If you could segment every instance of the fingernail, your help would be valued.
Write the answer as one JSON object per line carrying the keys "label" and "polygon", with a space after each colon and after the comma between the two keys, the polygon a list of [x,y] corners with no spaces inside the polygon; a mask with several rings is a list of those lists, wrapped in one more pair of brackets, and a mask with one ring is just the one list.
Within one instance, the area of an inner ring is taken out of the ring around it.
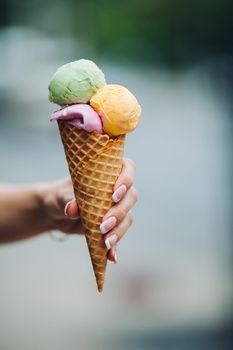
{"label": "fingernail", "polygon": [[104,234],[111,230],[116,224],[117,220],[116,217],[112,216],[113,217],[110,217],[102,223],[101,222],[100,229],[101,233]]}
{"label": "fingernail", "polygon": [[116,264],[118,259],[117,256],[116,250],[114,253],[114,263]]}
{"label": "fingernail", "polygon": [[[64,214],[67,216],[69,216],[67,212],[68,212],[68,207],[69,209],[70,204],[76,201],[74,197],[73,199],[67,202],[64,209]],[[73,217],[72,219],[76,219],[79,218],[79,214],[77,217]]]}
{"label": "fingernail", "polygon": [[112,235],[105,240],[105,244],[107,248],[107,250],[111,249],[117,242],[118,238],[119,237],[115,234]]}
{"label": "fingernail", "polygon": [[67,211],[69,207],[72,202],[73,201],[70,201],[66,203],[64,210],[64,214],[67,216],[68,216]]}
{"label": "fingernail", "polygon": [[124,196],[127,190],[126,186],[124,184],[122,185],[114,192],[112,196],[112,200],[116,203],[120,201]]}

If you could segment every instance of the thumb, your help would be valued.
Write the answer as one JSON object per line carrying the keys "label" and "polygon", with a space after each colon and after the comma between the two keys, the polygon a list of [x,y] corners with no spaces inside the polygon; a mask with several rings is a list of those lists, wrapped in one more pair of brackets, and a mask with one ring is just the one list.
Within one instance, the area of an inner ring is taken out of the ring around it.
{"label": "thumb", "polygon": [[71,199],[73,200],[67,202],[65,205],[64,210],[64,214],[67,216],[72,219],[76,219],[79,218],[79,212],[77,203],[75,199]]}

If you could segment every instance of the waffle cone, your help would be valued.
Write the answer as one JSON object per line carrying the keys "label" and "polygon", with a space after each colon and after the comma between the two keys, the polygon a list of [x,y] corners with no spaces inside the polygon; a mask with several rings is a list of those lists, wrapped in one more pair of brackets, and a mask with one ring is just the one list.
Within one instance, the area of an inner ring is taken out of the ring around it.
{"label": "waffle cone", "polygon": [[88,133],[84,130],[80,130],[64,121],[58,121],[59,129],[72,181],[76,200],[79,206],[81,220],[85,230],[85,234],[99,292],[103,290],[107,260],[107,250],[104,243],[103,236],[100,232],[99,227],[104,216],[113,204],[112,199],[113,187],[121,171],[124,149],[125,135],[121,135],[115,138],[110,138],[107,134]]}

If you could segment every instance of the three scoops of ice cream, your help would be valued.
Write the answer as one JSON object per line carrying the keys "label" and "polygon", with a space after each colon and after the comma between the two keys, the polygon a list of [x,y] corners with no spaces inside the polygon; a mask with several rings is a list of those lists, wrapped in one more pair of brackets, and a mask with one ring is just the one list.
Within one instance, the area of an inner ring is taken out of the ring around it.
{"label": "three scoops of ice cream", "polygon": [[49,100],[63,107],[51,115],[51,120],[65,120],[70,124],[78,128],[90,132],[96,132],[100,134],[107,134],[112,137],[128,133],[136,128],[141,112],[141,108],[133,94],[123,86],[114,84],[106,84],[105,77],[103,73],[94,62],[85,59],[81,59],[61,66],[55,73],[49,84]]}

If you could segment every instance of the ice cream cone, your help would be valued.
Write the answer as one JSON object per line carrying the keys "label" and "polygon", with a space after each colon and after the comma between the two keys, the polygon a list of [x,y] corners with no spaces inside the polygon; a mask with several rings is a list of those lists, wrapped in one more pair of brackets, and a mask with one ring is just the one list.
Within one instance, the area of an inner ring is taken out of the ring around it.
{"label": "ice cream cone", "polygon": [[122,135],[112,138],[106,134],[90,133],[80,130],[66,122],[59,120],[58,123],[61,137],[74,189],[74,193],[79,207],[81,219],[85,230],[85,234],[99,292],[103,290],[107,260],[107,250],[105,246],[103,236],[100,232],[99,227],[105,214],[113,206],[112,196],[114,185],[121,171],[122,165],[122,160],[124,151],[125,135]]}

